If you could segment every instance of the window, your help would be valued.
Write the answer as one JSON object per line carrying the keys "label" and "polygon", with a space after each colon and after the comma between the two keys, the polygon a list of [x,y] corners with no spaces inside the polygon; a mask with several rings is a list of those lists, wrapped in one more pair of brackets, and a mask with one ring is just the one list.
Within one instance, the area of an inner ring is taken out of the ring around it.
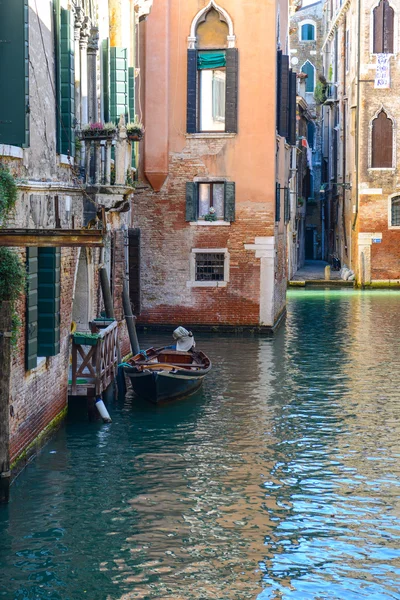
{"label": "window", "polygon": [[371,159],[371,168],[393,168],[393,123],[384,110],[381,110],[377,117],[372,122]]}
{"label": "window", "polygon": [[351,57],[350,50],[350,30],[346,30],[346,35],[345,54],[345,69],[347,73],[349,71],[350,63],[350,55]]}
{"label": "window", "polygon": [[224,253],[198,252],[195,258],[196,269],[195,274],[195,281],[224,281]]}
{"label": "window", "polygon": [[200,248],[196,248],[192,250],[190,257],[190,280],[187,285],[190,287],[226,287],[229,280],[229,265],[230,257],[227,248],[210,248],[204,249]]}
{"label": "window", "polygon": [[373,12],[373,53],[393,54],[394,50],[394,10],[390,6],[388,0],[381,0]]}
{"label": "window", "polygon": [[225,209],[225,183],[198,183],[199,201],[199,216],[204,218],[204,216],[210,214],[210,212],[215,215],[217,219],[224,219]]}
{"label": "window", "polygon": [[308,144],[311,149],[314,149],[315,139],[315,127],[314,123],[308,121],[307,126],[307,138]]}
{"label": "window", "polygon": [[27,293],[26,316],[26,370],[36,369],[38,357],[45,357],[54,356],[60,352],[60,249],[52,248],[37,248],[31,247],[26,250],[27,262]]}
{"label": "window", "polygon": [[0,143],[10,145],[28,147],[29,143],[29,39],[28,35],[29,21],[29,15],[28,0],[14,0],[1,3],[0,33],[1,47],[1,83],[0,106]]}
{"label": "window", "polygon": [[400,227],[400,196],[396,196],[391,199],[391,226],[395,227]]}
{"label": "window", "polygon": [[301,71],[306,74],[307,74],[306,85],[306,92],[310,92],[310,93],[314,92],[315,84],[315,68],[310,61],[306,61],[306,62],[302,67]]}
{"label": "window", "polygon": [[72,11],[60,7],[60,1],[55,2],[55,30],[56,38],[55,42],[56,52],[56,89],[58,109],[56,111],[57,135],[57,153],[73,156],[75,155],[75,99],[74,32],[74,17]]}
{"label": "window", "polygon": [[199,131],[209,132],[216,131],[225,131],[226,81],[226,56],[225,52],[198,52],[198,84],[200,93],[199,96]]}
{"label": "window", "polygon": [[277,121],[276,123],[277,131],[279,135],[286,138],[289,144],[296,145],[296,102],[297,84],[296,73],[289,69],[289,57],[278,50],[277,55],[277,68],[276,91],[277,95],[276,102],[277,111],[276,116]]}
{"label": "window", "polygon": [[304,23],[306,24],[301,25],[300,36],[300,40],[303,41],[315,41],[315,27],[313,24],[309,23]]}
{"label": "window", "polygon": [[211,7],[200,10],[192,22],[191,33],[189,38],[187,88],[187,133],[237,133],[238,61],[238,52],[234,45],[233,23],[228,14],[214,3]]}
{"label": "window", "polygon": [[191,182],[186,184],[186,221],[192,221],[205,220],[206,222],[219,221],[223,221],[233,222],[235,219],[235,182],[208,181]]}

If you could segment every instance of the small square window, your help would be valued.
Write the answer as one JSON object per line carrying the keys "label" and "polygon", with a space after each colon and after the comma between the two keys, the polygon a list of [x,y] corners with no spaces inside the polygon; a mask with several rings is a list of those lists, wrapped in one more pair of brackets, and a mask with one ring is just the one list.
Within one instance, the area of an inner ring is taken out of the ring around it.
{"label": "small square window", "polygon": [[226,248],[204,249],[197,248],[192,250],[190,257],[190,281],[186,282],[188,287],[226,287],[229,280],[229,254]]}
{"label": "small square window", "polygon": [[400,226],[400,197],[396,197],[392,199],[391,204],[391,226],[395,227]]}
{"label": "small square window", "polygon": [[195,259],[196,263],[195,280],[198,281],[224,281],[224,263],[225,257],[223,253],[212,253],[208,252],[206,253],[196,253]]}

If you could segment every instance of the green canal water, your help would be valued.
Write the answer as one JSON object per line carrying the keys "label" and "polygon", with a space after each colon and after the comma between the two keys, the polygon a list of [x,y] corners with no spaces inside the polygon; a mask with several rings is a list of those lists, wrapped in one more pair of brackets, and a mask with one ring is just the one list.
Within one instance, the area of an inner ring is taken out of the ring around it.
{"label": "green canal water", "polygon": [[[89,423],[75,418],[66,424],[13,485],[10,506],[0,508],[0,599],[102,600],[135,599],[211,600],[400,599],[400,295],[394,292],[304,291],[290,292],[287,322],[273,338],[197,336],[198,344],[212,359],[214,367],[201,393],[181,402],[157,408],[128,397],[111,405],[112,425]],[[164,343],[170,337],[149,335],[142,340],[142,346]]]}

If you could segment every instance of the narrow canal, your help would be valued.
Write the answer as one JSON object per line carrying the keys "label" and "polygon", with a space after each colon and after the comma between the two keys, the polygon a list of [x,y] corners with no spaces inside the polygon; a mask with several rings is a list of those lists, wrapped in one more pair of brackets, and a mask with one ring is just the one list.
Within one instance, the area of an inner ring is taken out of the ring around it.
{"label": "narrow canal", "polygon": [[[213,359],[214,368],[201,393],[185,401],[157,408],[128,397],[111,407],[112,425],[70,421],[16,481],[8,508],[0,508],[0,598],[19,600],[114,600],[123,599],[224,600],[311,599],[380,600],[400,598],[400,296],[394,292],[291,292],[287,321],[274,338],[242,337],[197,337],[199,346]],[[147,336],[141,346],[164,343],[166,336]]]}

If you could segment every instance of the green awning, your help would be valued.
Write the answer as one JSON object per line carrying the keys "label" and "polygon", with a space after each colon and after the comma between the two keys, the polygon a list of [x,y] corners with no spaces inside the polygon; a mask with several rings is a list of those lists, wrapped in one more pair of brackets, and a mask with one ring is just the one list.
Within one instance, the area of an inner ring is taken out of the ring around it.
{"label": "green awning", "polygon": [[226,53],[223,51],[213,52],[209,51],[207,52],[198,52],[197,68],[200,70],[221,68],[226,66]]}

